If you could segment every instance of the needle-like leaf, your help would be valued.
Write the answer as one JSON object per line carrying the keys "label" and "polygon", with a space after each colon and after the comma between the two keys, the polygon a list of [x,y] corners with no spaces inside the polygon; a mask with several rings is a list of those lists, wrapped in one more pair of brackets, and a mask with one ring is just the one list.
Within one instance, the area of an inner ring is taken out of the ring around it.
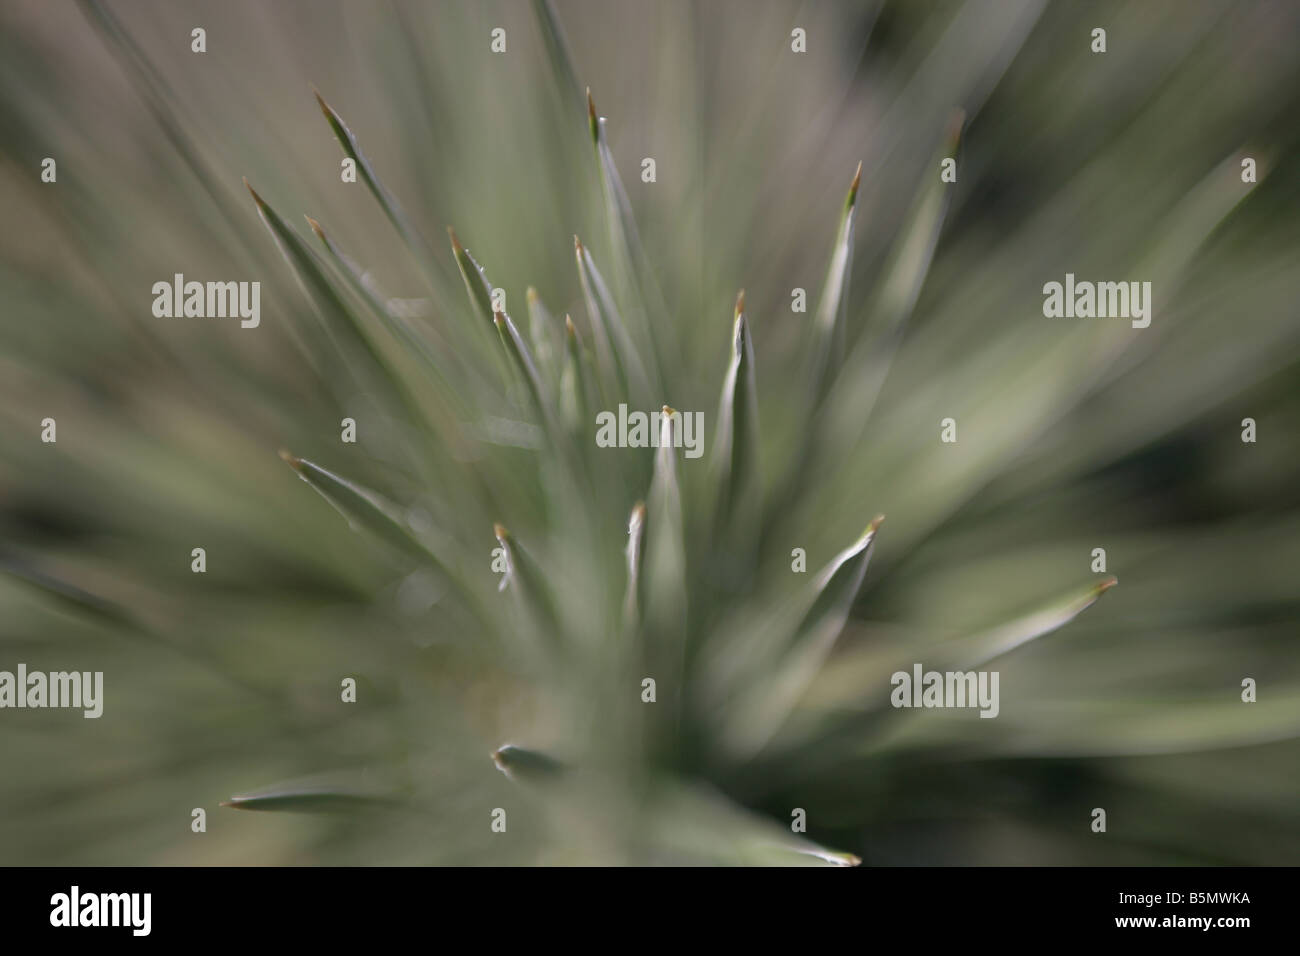
{"label": "needle-like leaf", "polygon": [[597,361],[609,398],[631,398],[634,402],[643,399],[649,394],[648,378],[639,356],[639,351],[633,342],[624,321],[604,280],[580,239],[575,235],[575,252],[584,298],[591,321]]}
{"label": "needle-like leaf", "polygon": [[589,353],[584,348],[580,335],[570,316],[565,314],[565,355],[560,384],[562,414],[571,431],[577,435],[593,421],[595,405],[598,395]]}
{"label": "needle-like leaf", "polygon": [[564,772],[566,765],[542,752],[527,749],[507,743],[492,753],[492,757],[496,767],[512,780],[533,782],[551,779]]}
{"label": "needle-like leaf", "polygon": [[750,526],[757,520],[761,482],[758,453],[759,449],[757,392],[753,346],[744,309],[744,290],[739,293],[735,306],[731,356],[724,379],[718,417],[718,427],[714,453],[714,471],[718,489],[720,519],[735,520]]}
{"label": "needle-like leaf", "polygon": [[416,535],[410,526],[400,515],[398,508],[374,492],[364,488],[312,462],[281,450],[280,456],[308,484],[326,499],[345,519],[354,530],[368,532],[394,549],[423,561],[431,562],[444,573],[449,573],[445,561]]}
{"label": "needle-like leaf", "polygon": [[354,134],[335,110],[326,102],[318,91],[314,91],[317,101],[331,128],[346,154],[353,160],[363,180],[393,225],[397,229],[420,264],[429,272],[436,291],[441,292],[441,280],[432,266],[432,250],[428,243],[396,200],[379,179],[370,161],[362,151]]}
{"label": "needle-like leaf", "polygon": [[814,580],[812,603],[773,668],[743,693],[728,720],[725,739],[734,757],[743,760],[757,752],[780,728],[823,663],[843,628],[866,573],[874,548],[876,532],[885,518],[877,515],[856,542],[834,557]]}
{"label": "needle-like leaf", "polygon": [[844,349],[847,304],[851,269],[857,196],[860,184],[862,164],[859,163],[847,195],[837,229],[828,268],[812,330],[813,348],[809,382],[813,403],[819,403],[837,373]]}
{"label": "needle-like leaf", "polygon": [[[828,411],[822,443],[832,448],[856,442],[892,363],[904,329],[924,284],[955,188],[934,173],[923,182],[884,269],[882,285],[870,309],[864,331],[847,358],[826,402]],[[940,159],[957,156],[965,114],[957,109],[950,119],[948,130],[930,168],[940,169]]]}
{"label": "needle-like leaf", "polygon": [[313,813],[346,813],[397,807],[402,802],[394,797],[365,791],[325,786],[298,786],[286,785],[234,796],[221,802],[220,806],[242,810]]}
{"label": "needle-like leaf", "polygon": [[494,535],[505,552],[508,570],[502,583],[502,590],[509,590],[516,596],[529,624],[552,641],[558,639],[558,625],[559,617],[543,572],[537,562],[519,544],[502,524],[498,523],[494,525]]}
{"label": "needle-like leaf", "polygon": [[628,525],[628,541],[625,549],[627,570],[627,583],[624,604],[624,632],[629,635],[636,631],[639,625],[641,610],[641,568],[644,556],[643,551],[646,510],[644,502],[637,502],[630,515]]}

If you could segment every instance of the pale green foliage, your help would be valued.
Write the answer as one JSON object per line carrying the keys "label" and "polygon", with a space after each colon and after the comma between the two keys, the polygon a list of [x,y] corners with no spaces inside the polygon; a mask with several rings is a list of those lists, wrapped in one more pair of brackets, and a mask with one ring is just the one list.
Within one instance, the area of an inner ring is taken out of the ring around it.
{"label": "pale green foliage", "polygon": [[[186,34],[190,11],[85,3],[86,23],[34,14],[0,29],[0,90],[16,240],[0,255],[0,284],[14,316],[3,335],[0,602],[8,660],[106,670],[108,700],[94,737],[7,714],[0,834],[13,862],[426,863],[1274,862],[1296,827],[1292,774],[1300,676],[1290,669],[1296,545],[1295,321],[1293,162],[1278,121],[1294,103],[1294,11],[1247,4],[1233,19],[1199,10],[1125,15],[1126,49],[1152,60],[1087,59],[1088,11],[1031,2],[799,6],[815,55],[787,52],[792,6],[538,3],[349,5],[334,19],[309,6],[224,5],[208,12],[211,53],[178,66],[157,37]],[[256,331],[148,317],[144,289],[183,268],[188,277],[260,279],[265,319]],[[1155,282],[1158,309],[1151,328],[1043,319],[1038,289],[1066,272]],[[890,708],[890,674],[913,665],[1000,669],[1003,711],[995,721]],[[595,447],[595,415],[622,404],[705,415],[704,454]],[[1086,830],[1086,809],[1124,801],[1128,811],[1101,843]],[[1087,554],[1104,544],[1123,587],[1092,607],[1114,578],[1089,574]],[[57,189],[31,175],[33,145],[60,157]],[[1233,427],[1247,413],[1260,419],[1261,442],[1242,457]],[[1235,174],[1242,144],[1261,160],[1257,194]],[[485,22],[510,28],[510,54],[487,54]],[[209,807],[209,833],[191,838],[184,822],[193,806]],[[653,152],[659,182],[620,177]],[[32,440],[45,414],[59,418],[57,446]],[[1240,677],[1260,679],[1259,703],[1239,703]],[[957,418],[960,442],[938,442],[939,420]],[[358,444],[337,440],[342,417],[357,421]],[[339,182],[340,159],[356,160],[359,183]],[[808,834],[790,832],[792,808],[807,808]],[[207,548],[208,572],[189,573],[194,546]],[[957,158],[958,182],[940,181],[939,160]],[[495,807],[510,811],[507,834],[488,828]],[[789,311],[793,287],[807,289],[807,313]],[[340,679],[356,679],[356,703],[339,700]],[[48,57],[72,42],[88,55]],[[1232,827],[1205,822],[1232,807]]]}

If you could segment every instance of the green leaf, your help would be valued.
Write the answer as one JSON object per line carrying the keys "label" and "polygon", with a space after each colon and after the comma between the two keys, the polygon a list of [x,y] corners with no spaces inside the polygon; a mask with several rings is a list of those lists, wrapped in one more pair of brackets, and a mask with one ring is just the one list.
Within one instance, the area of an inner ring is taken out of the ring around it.
{"label": "green leaf", "polygon": [[[919,190],[883,270],[883,282],[869,312],[863,333],[846,359],[827,400],[827,420],[821,440],[824,447],[837,448],[857,441],[898,349],[905,324],[912,313],[929,270],[955,186],[942,181],[937,175],[928,175]],[[936,153],[930,168],[938,168],[942,158],[957,156],[965,114],[959,110],[953,113],[945,139]]]}
{"label": "green leaf", "polygon": [[[1109,576],[1082,590],[1040,609],[975,635],[957,638],[924,650],[927,671],[968,671],[978,668],[1068,624],[1090,607],[1106,592],[1118,583],[1114,576]],[[910,726],[922,716],[922,712],[892,707],[887,692],[873,695],[871,704],[847,714],[841,712],[829,723],[820,724],[815,730],[824,754],[842,753],[840,745],[862,753],[894,749],[902,741],[925,733]],[[873,659],[857,672],[856,682],[865,687],[886,687],[889,675],[901,669],[907,670],[913,661],[884,661]],[[799,750],[798,740],[789,740],[786,749]]]}
{"label": "green leaf", "polygon": [[670,850],[676,859],[708,865],[759,866],[829,865],[856,866],[862,861],[853,854],[830,850],[794,833],[767,817],[761,817],[710,788],[699,785],[671,781],[657,787],[653,793],[648,822],[657,845]]}
{"label": "green leaf", "polygon": [[500,585],[500,590],[509,590],[518,598],[517,602],[523,611],[527,623],[550,640],[558,640],[558,630],[559,614],[550,594],[545,575],[541,567],[519,544],[504,526],[498,523],[494,527],[494,535],[505,552],[508,569]]}
{"label": "green leaf", "polygon": [[281,450],[280,457],[293,468],[298,475],[338,511],[355,531],[366,531],[396,550],[425,562],[430,562],[446,575],[450,573],[445,561],[417,536],[406,521],[401,517],[397,508],[379,495],[327,470],[319,465]]}
{"label": "green leaf", "polygon": [[566,768],[564,764],[546,754],[512,745],[507,743],[492,753],[492,757],[498,769],[512,780],[537,781],[552,779],[564,772]]}
{"label": "green leaf", "polygon": [[269,788],[249,794],[235,795],[219,804],[224,807],[244,810],[310,813],[344,813],[389,808],[400,805],[400,801],[392,797],[361,791],[323,787],[286,787]]}
{"label": "green leaf", "polygon": [[[448,349],[430,328],[417,330],[408,319],[395,313],[375,290],[357,263],[341,251],[316,220],[307,215],[307,221],[325,249],[328,258],[343,276],[354,295],[363,300],[393,338],[422,359],[419,366],[426,370],[442,401],[459,418],[468,418],[469,410],[452,380],[453,371],[445,360]],[[450,416],[441,416],[440,424],[444,432],[453,431],[458,445],[461,438],[455,419]]]}
{"label": "green leaf", "polygon": [[656,451],[654,470],[648,497],[648,520],[646,550],[646,571],[650,593],[650,604],[657,608],[684,607],[685,595],[686,553],[683,530],[681,494],[674,437],[681,424],[679,412],[665,405],[661,410],[659,446]]}
{"label": "green leaf", "polygon": [[540,375],[526,343],[507,314],[498,311],[494,316],[494,322],[511,365],[527,390],[538,415],[550,426],[552,420],[551,409]]}
{"label": "green leaf", "polygon": [[565,97],[571,97],[575,104],[581,102],[583,92],[577,78],[568,44],[551,0],[534,0],[533,5],[553,73]]}
{"label": "green leaf", "polygon": [[558,384],[560,372],[560,355],[563,349],[558,323],[542,301],[536,289],[529,285],[526,292],[529,320],[529,336],[538,369],[548,388],[555,388]]}
{"label": "green leaf", "polygon": [[732,341],[732,353],[724,379],[718,417],[718,426],[714,454],[715,479],[718,483],[719,515],[722,520],[735,519],[751,527],[756,523],[761,494],[761,478],[758,455],[759,445],[757,392],[753,346],[744,310],[744,290],[739,293],[735,308]]}
{"label": "green leaf", "polygon": [[1109,576],[1088,587],[1085,591],[1052,604],[1045,608],[972,637],[964,638],[936,648],[934,652],[943,668],[967,670],[978,667],[1064,626],[1093,605],[1107,591],[1119,582],[1114,576]]}
{"label": "green leaf", "polygon": [[566,314],[565,319],[566,348],[560,383],[561,409],[564,419],[575,436],[580,436],[582,431],[593,421],[598,394],[590,357],[570,316]]}
{"label": "green leaf", "polygon": [[637,502],[629,516],[628,529],[628,541],[625,549],[627,573],[627,581],[624,604],[624,633],[631,636],[639,629],[641,613],[641,569],[644,556],[644,537],[646,510],[645,502]]}
{"label": "green leaf", "polygon": [[[307,298],[312,304],[327,334],[331,338],[350,371],[360,382],[375,381],[394,392],[398,400],[414,411],[416,406],[375,344],[360,319],[339,293],[320,259],[308,246],[261,197],[245,179],[245,183],[255,202],[260,216]],[[356,361],[363,361],[371,367],[370,376],[357,373]]]}
{"label": "green leaf", "polygon": [[203,668],[221,676],[228,681],[278,707],[284,703],[279,693],[251,682],[246,677],[231,670],[228,665],[202,645],[183,642],[164,630],[153,626],[124,606],[88,591],[63,579],[49,574],[17,556],[0,552],[0,572],[18,580],[62,609],[83,615],[111,628],[119,635],[165,647]]}
{"label": "green leaf", "polygon": [[458,240],[453,228],[449,226],[447,231],[452,245],[453,254],[462,275],[471,304],[476,314],[482,319],[488,322],[493,321],[494,311],[492,304],[492,288],[482,268]]}
{"label": "green leaf", "polygon": [[812,399],[814,404],[820,401],[838,370],[838,364],[843,354],[845,342],[849,279],[851,274],[856,202],[861,176],[861,163],[859,163],[843,207],[812,332],[813,343],[812,362],[809,378]]}
{"label": "green leaf", "polygon": [[687,562],[680,483],[674,437],[681,426],[680,413],[665,404],[661,412],[659,441],[650,488],[647,498],[644,562],[645,583],[644,648],[647,664],[656,676],[660,702],[670,704],[680,719],[681,709],[685,702],[683,688],[686,667],[688,594],[687,585]]}
{"label": "green leaf", "polygon": [[44,596],[51,598],[60,606],[92,617],[103,623],[118,627],[134,627],[136,623],[129,611],[109,601],[53,576],[16,557],[0,553],[0,573],[5,573],[21,581]]}
{"label": "green leaf", "polygon": [[368,159],[362,151],[355,136],[336,111],[325,102],[319,91],[314,91],[317,101],[331,128],[346,154],[354,160],[363,180],[391,222],[401,235],[421,265],[431,272],[436,287],[441,284],[431,265],[432,258],[430,246],[392,195],[382,184]]}
{"label": "green leaf", "polygon": [[771,667],[763,669],[756,680],[740,694],[740,699],[728,717],[724,740],[733,757],[742,760],[751,757],[775,735],[821,667],[843,628],[866,573],[874,548],[876,531],[885,518],[877,515],[856,542],[837,555],[813,580],[811,605]]}
{"label": "green leaf", "polygon": [[604,210],[612,249],[611,256],[617,288],[624,296],[623,300],[643,345],[651,383],[656,390],[661,389],[659,369],[670,367],[660,350],[666,344],[650,323],[650,315],[667,316],[667,310],[661,293],[643,251],[629,201],[609,148],[604,129],[605,119],[597,115],[589,88],[587,94],[588,124],[596,154],[600,177]]}
{"label": "green leaf", "polygon": [[575,235],[575,251],[580,281],[591,322],[598,366],[602,375],[607,399],[629,399],[636,403],[650,395],[649,383],[636,346],[633,342],[622,317],[604,280],[579,238]]}

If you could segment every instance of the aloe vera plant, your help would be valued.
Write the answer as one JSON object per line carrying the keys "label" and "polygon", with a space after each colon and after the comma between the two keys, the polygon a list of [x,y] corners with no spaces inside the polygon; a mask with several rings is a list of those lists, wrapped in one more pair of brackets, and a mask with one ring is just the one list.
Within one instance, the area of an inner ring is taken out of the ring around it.
{"label": "aloe vera plant", "polygon": [[[1260,106],[1152,172],[1138,162],[1152,115],[1173,123],[1198,74],[1173,66],[1125,134],[1071,140],[1064,159],[1030,133],[1059,125],[1062,106],[1043,100],[1044,48],[1068,50],[1082,22],[1032,3],[885,12],[883,43],[917,74],[871,73],[895,98],[850,90],[843,112],[815,60],[746,60],[760,40],[786,54],[788,24],[756,14],[723,74],[656,72],[668,124],[596,106],[635,101],[598,57],[607,33],[541,0],[510,15],[511,56],[481,64],[459,49],[481,23],[458,7],[353,11],[385,54],[374,88],[339,80],[346,57],[263,58],[279,94],[251,107],[186,101],[122,10],[86,3],[87,23],[142,104],[140,127],[162,130],[166,174],[147,190],[116,168],[126,199],[65,172],[49,223],[78,222],[86,268],[105,292],[105,337],[130,372],[117,379],[71,318],[57,324],[61,353],[24,342],[51,382],[15,370],[14,417],[28,423],[56,405],[60,441],[39,453],[5,441],[6,525],[19,529],[0,557],[0,597],[12,635],[53,634],[106,660],[105,742],[43,763],[48,736],[23,728],[14,747],[42,776],[0,789],[16,852],[47,853],[58,794],[99,790],[66,825],[69,858],[114,863],[127,853],[231,862],[858,864],[910,862],[1268,860],[1270,839],[1295,827],[1279,783],[1261,783],[1267,810],[1239,844],[1201,819],[1230,795],[1212,768],[1255,774],[1293,754],[1299,687],[1282,675],[1258,704],[1242,707],[1235,684],[1257,661],[1278,662],[1275,611],[1291,600],[1274,567],[1295,556],[1294,515],[1279,504],[1277,527],[1141,524],[1167,487],[1124,494],[1127,473],[1191,433],[1211,445],[1245,400],[1282,409],[1289,393],[1271,377],[1296,353],[1283,242],[1264,253],[1242,231],[1273,235],[1233,152],[1265,126]],[[140,331],[118,301],[173,270],[167,232],[150,241],[147,268],[122,254],[106,224],[124,202],[161,222],[177,207],[185,274],[254,275],[265,283],[263,326],[219,340],[180,318]],[[1075,264],[1148,276],[1171,315],[1142,330],[1043,318],[1037,290]],[[898,705],[892,678],[914,670],[1001,672],[998,717]],[[1189,500],[1272,487],[1251,464],[1173,483]],[[653,417],[654,447],[602,447],[597,417],[625,409]],[[210,807],[209,831],[178,851],[171,817]],[[1220,296],[1251,302],[1240,341],[1219,322]],[[1087,827],[1094,806],[1129,807],[1102,842]],[[675,51],[699,24],[667,11],[661,41]],[[1123,72],[1100,72],[1100,100],[1130,103]],[[73,515],[83,534],[41,542],[52,515]],[[209,140],[257,122],[260,150]],[[1262,89],[1287,73],[1280,56],[1241,82]],[[659,183],[628,176],[643,151],[659,155]],[[1119,225],[1069,232],[1096,207]],[[118,840],[101,832],[114,813],[133,822]],[[203,575],[175,556],[207,547]],[[4,278],[19,308],[38,293]],[[842,23],[818,11],[815,41]],[[1102,544],[1116,573],[1088,567]],[[1276,188],[1263,150],[1259,189]],[[698,414],[702,455],[686,454]],[[1249,98],[1231,89],[1223,116]],[[939,440],[950,415],[961,440]]]}

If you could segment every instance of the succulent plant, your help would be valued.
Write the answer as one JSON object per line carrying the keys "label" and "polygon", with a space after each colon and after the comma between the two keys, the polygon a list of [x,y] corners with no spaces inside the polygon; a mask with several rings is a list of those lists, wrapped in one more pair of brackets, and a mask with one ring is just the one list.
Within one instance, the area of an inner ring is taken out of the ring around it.
{"label": "succulent plant", "polygon": [[[1072,516],[1095,503],[1096,469],[1138,453],[1192,413],[1174,398],[1110,430],[1109,395],[1140,399],[1153,329],[1006,318],[1012,301],[1038,302],[1038,285],[1072,266],[1039,248],[1079,204],[1067,191],[1011,239],[964,232],[942,269],[936,259],[954,198],[968,181],[992,182],[985,152],[955,184],[937,175],[944,159],[960,156],[963,123],[1002,104],[992,90],[1017,45],[980,33],[946,103],[892,121],[919,169],[901,198],[884,148],[838,172],[833,202],[817,187],[796,249],[742,247],[769,203],[706,175],[633,202],[605,127],[550,0],[534,3],[536,54],[520,68],[536,110],[500,137],[501,156],[459,153],[455,132],[500,120],[442,90],[426,101],[442,167],[410,197],[362,147],[369,128],[412,123],[417,110],[343,117],[329,88],[315,94],[327,127],[358,175],[335,207],[297,222],[295,171],[258,156],[244,181],[271,242],[253,238],[228,185],[139,43],[111,10],[87,4],[88,18],[140,91],[221,236],[187,262],[232,261],[275,288],[274,348],[147,344],[146,370],[175,352],[184,376],[229,389],[199,398],[174,385],[175,408],[144,403],[134,426],[66,397],[58,449],[81,477],[27,492],[29,514],[70,513],[97,531],[5,557],[4,570],[41,593],[39,602],[7,601],[14,627],[45,633],[52,607],[77,641],[110,632],[137,639],[139,650],[110,659],[119,674],[168,674],[136,682],[112,754],[139,738],[158,758],[137,776],[117,758],[99,770],[130,806],[186,816],[193,805],[279,813],[213,815],[225,849],[199,851],[207,861],[807,864],[924,860],[1114,858],[1082,845],[1099,796],[1203,771],[1201,763],[1130,771],[1123,758],[1257,747],[1294,737],[1296,689],[1242,712],[1232,672],[1192,702],[1116,695],[1126,673],[1157,674],[1151,651],[1117,644],[1117,617],[1044,658],[1036,640],[1069,625],[1117,581],[1087,569],[1091,527],[1055,522],[1062,543],[1035,534],[1038,495]],[[1124,250],[1167,302],[1209,262],[1242,263],[1218,238],[1250,190],[1236,175],[1240,155],[1213,143],[1219,161],[1147,199]],[[922,662],[927,670],[998,668],[1006,675],[1002,719],[891,707],[891,675]],[[988,792],[1012,849],[936,850],[946,823],[914,836],[909,819],[978,817]],[[1196,535],[1165,546],[1125,538],[1148,593],[1185,573]],[[1119,830],[1119,862],[1156,857],[1257,858],[1246,848],[1183,849],[1171,835]],[[213,565],[200,584],[173,576],[154,544],[176,549],[178,521]],[[645,414],[639,447],[601,447],[599,417]],[[527,153],[554,195],[517,197],[508,152]],[[1267,348],[1294,355],[1295,337],[1275,329],[1228,380],[1244,391]],[[1010,4],[988,16],[1023,42],[1039,14]],[[659,201],[686,226],[640,232],[633,210]],[[1118,176],[1131,145],[1098,145],[1095,168]],[[64,360],[71,382],[92,379],[93,349]],[[710,215],[735,216],[722,249],[709,247]],[[972,14],[958,9],[934,49],[948,50]],[[427,227],[449,210],[466,213],[437,245]],[[738,135],[759,150],[773,135],[760,116]],[[42,777],[42,792],[71,790],[95,776]],[[398,6],[384,43],[400,44],[412,11]],[[318,498],[273,472],[276,449]],[[121,845],[101,837],[87,859],[113,861]],[[939,442],[940,418],[952,414],[962,441]],[[82,438],[100,426],[107,450],[94,457]],[[451,183],[492,204],[477,216]],[[338,441],[338,420],[351,419],[358,443]],[[790,310],[793,286],[806,287],[807,312]],[[416,52],[403,69],[420,76],[432,60]],[[1260,297],[1260,315],[1273,315],[1281,294]],[[154,859],[181,852],[154,835]],[[1093,169],[1071,170],[1091,197]],[[1184,343],[1193,367],[1210,351]]]}

